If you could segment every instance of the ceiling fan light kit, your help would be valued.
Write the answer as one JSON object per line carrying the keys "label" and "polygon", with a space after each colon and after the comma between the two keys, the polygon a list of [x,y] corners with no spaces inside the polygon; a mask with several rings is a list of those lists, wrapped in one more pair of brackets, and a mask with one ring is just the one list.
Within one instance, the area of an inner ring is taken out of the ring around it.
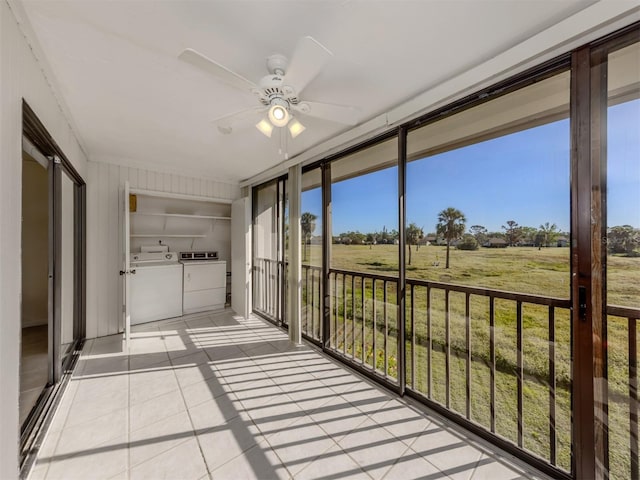
{"label": "ceiling fan light kit", "polygon": [[274,128],[269,122],[266,118],[261,120],[257,125],[256,123],[256,128],[267,137],[271,138],[272,133]]}
{"label": "ceiling fan light kit", "polygon": [[279,97],[274,97],[271,101],[271,105],[268,112],[268,117],[272,124],[277,127],[282,127],[286,126],[290,119],[290,115],[288,110],[289,106],[287,101]]}
{"label": "ceiling fan light kit", "polygon": [[307,128],[304,125],[294,118],[292,118],[288,125],[288,128],[291,135],[294,139]]}

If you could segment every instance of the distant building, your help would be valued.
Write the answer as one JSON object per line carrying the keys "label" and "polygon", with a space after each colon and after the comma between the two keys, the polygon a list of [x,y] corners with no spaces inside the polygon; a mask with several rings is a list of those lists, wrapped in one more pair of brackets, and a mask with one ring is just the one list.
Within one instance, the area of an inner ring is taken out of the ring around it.
{"label": "distant building", "polygon": [[495,237],[491,237],[483,246],[489,248],[505,248],[509,245],[508,244],[504,239]]}

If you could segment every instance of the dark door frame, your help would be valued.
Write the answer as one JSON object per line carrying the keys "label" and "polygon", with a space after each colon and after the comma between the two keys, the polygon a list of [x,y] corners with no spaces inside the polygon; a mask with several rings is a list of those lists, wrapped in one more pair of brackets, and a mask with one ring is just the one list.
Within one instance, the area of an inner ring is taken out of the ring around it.
{"label": "dark door frame", "polygon": [[[20,444],[20,473],[22,478],[28,474],[62,394],[66,386],[85,339],[86,325],[86,183],[24,99],[22,105],[22,133],[50,162],[48,170],[49,181],[49,276],[48,280],[49,326],[48,352],[49,360],[49,382],[38,399],[35,406],[21,427]],[[62,208],[60,200],[62,175],[68,176],[74,183],[74,261],[73,281],[75,295],[74,302],[73,341],[66,352],[61,352],[61,303],[62,293],[57,272],[60,268],[62,256],[61,229]]]}

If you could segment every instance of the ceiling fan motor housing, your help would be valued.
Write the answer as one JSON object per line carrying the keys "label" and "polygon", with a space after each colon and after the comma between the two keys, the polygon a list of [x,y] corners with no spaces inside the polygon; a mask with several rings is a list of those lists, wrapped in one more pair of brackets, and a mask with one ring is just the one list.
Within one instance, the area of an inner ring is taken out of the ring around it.
{"label": "ceiling fan motor housing", "polygon": [[290,105],[294,105],[298,104],[299,100],[294,88],[284,84],[285,74],[288,65],[288,61],[286,57],[278,54],[267,57],[267,67],[270,73],[262,78],[259,83],[259,87],[253,91],[258,97],[263,105],[270,106],[275,98],[279,98],[284,100]]}

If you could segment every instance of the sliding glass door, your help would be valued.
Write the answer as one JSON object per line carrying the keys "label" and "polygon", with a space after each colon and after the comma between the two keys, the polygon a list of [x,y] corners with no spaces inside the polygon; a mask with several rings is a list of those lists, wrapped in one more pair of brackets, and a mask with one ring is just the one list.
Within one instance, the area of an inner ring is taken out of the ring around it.
{"label": "sliding glass door", "polygon": [[81,266],[82,242],[80,237],[82,224],[81,205],[81,186],[61,164],[56,164],[55,182],[56,196],[55,202],[56,206],[55,212],[56,264],[54,268],[55,278],[55,302],[54,339],[56,364],[54,374],[58,381],[70,362],[74,349],[74,342],[81,338],[80,310],[81,306]]}
{"label": "sliding glass door", "polygon": [[[83,180],[46,131],[26,102],[23,106],[23,141],[22,208],[23,214],[22,237],[22,366],[37,365],[37,372],[21,368],[21,397],[20,401],[21,437],[21,466],[27,465],[37,447],[38,438],[42,431],[45,417],[53,411],[51,407],[68,379],[85,335],[85,211],[86,187]],[[39,381],[32,390],[27,388],[35,379]]]}
{"label": "sliding glass door", "polygon": [[602,409],[598,412],[605,421],[608,438],[608,466],[611,479],[639,479],[638,444],[638,354],[639,348],[638,323],[640,319],[640,41],[606,52],[599,67],[605,81],[601,86],[601,99],[606,105],[602,131],[607,136],[603,140],[602,159],[604,175],[603,181],[605,193],[603,213],[605,217],[606,251],[603,257],[606,275],[603,285],[604,308],[603,321],[605,371],[602,376],[607,379],[607,389],[602,394]]}
{"label": "sliding glass door", "polygon": [[286,179],[282,178],[267,183],[254,189],[253,196],[253,310],[279,325],[286,325],[285,293],[286,289],[286,193],[285,189]]}

